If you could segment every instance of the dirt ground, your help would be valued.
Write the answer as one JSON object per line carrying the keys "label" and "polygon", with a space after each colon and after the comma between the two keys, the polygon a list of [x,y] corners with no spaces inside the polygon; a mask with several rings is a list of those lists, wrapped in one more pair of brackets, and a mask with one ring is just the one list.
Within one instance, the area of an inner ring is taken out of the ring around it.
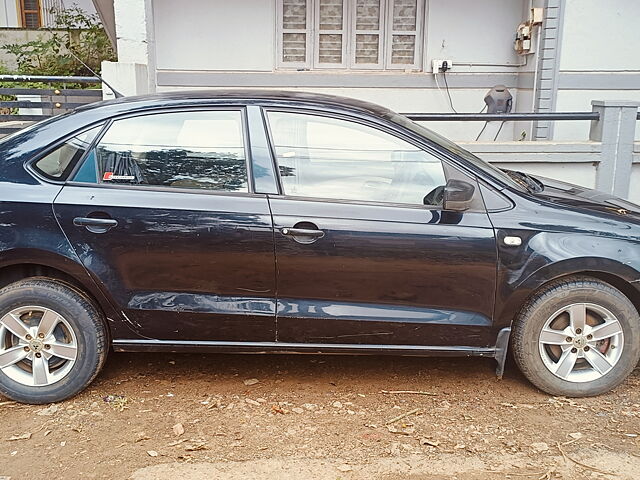
{"label": "dirt ground", "polygon": [[[487,359],[433,359],[398,357],[142,354],[112,354],[103,372],[83,394],[59,404],[40,406],[19,405],[0,396],[0,479],[40,479],[45,478],[84,479],[258,479],[385,480],[462,479],[632,479],[640,475],[640,368],[625,384],[609,394],[594,398],[573,400],[548,396],[533,388],[511,364],[501,382],[493,376],[494,361]],[[421,393],[384,393],[398,390],[417,390]]]}

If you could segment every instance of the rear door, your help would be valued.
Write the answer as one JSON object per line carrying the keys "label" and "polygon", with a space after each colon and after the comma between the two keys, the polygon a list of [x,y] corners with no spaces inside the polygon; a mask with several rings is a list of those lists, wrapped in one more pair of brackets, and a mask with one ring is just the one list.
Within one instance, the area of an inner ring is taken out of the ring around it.
{"label": "rear door", "polygon": [[[443,161],[438,155],[422,149],[380,126],[354,119],[302,111],[267,111],[268,124],[277,158],[283,193],[270,196],[275,230],[278,283],[278,341],[283,342],[325,344],[396,345],[479,347],[493,345],[495,338],[491,331],[496,282],[496,250],[494,233],[478,191],[476,180]],[[475,185],[477,196],[471,209],[461,213],[442,211],[442,189],[448,178],[465,179]]]}
{"label": "rear door", "polygon": [[273,341],[275,337],[275,275],[272,225],[267,196],[254,193],[248,177],[249,169],[245,114],[242,108],[195,111],[173,111],[134,116],[113,121],[56,199],[55,211],[61,225],[86,268],[110,296],[135,334],[149,339],[171,341]]}

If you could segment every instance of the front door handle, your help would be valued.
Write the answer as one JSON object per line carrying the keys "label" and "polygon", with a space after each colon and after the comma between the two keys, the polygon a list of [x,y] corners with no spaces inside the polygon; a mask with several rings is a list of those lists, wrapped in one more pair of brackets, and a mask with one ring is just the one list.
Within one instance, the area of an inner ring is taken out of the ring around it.
{"label": "front door handle", "polygon": [[[289,227],[285,227],[280,229],[281,234],[284,236],[288,236],[298,243],[305,244],[310,244],[325,236],[325,232],[316,228],[303,228]],[[308,226],[316,226],[312,224]]]}
{"label": "front door handle", "polygon": [[324,231],[320,230],[309,229],[295,228],[283,228],[280,230],[282,235],[289,236],[296,236],[316,238],[321,238],[325,235]]}
{"label": "front door handle", "polygon": [[84,217],[76,217],[73,221],[73,225],[80,227],[84,227],[93,233],[102,233],[106,232],[110,229],[115,227],[118,225],[118,221],[114,219],[108,218]]}

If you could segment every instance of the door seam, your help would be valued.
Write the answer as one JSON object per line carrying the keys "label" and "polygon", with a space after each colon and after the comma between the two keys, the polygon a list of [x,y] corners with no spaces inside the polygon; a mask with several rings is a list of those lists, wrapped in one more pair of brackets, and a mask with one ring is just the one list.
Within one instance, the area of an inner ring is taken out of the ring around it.
{"label": "door seam", "polygon": [[266,193],[267,202],[270,213],[271,221],[273,251],[274,265],[274,291],[275,307],[274,324],[275,342],[279,342],[278,335],[278,308],[279,304],[278,289],[278,278],[279,276],[277,259],[276,240],[275,223],[270,201],[270,195]]}

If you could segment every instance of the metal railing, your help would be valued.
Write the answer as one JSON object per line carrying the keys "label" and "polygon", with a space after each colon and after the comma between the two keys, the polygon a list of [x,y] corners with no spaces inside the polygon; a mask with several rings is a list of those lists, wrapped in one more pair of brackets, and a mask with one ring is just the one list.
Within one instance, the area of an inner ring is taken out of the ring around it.
{"label": "metal railing", "polygon": [[479,113],[404,113],[403,115],[415,121],[527,121],[544,120],[548,121],[569,120],[599,120],[600,117],[598,112],[554,112],[550,113],[505,113],[501,114]]}
{"label": "metal railing", "polygon": [[[495,122],[522,121],[573,121],[577,120],[590,121],[588,141],[560,142],[556,141],[482,142],[458,142],[463,146],[479,155],[486,160],[500,164],[518,163],[533,165],[549,165],[548,170],[553,170],[552,166],[571,164],[580,168],[590,176],[595,173],[595,188],[622,197],[627,197],[632,193],[631,188],[632,173],[634,164],[640,164],[640,143],[634,141],[637,123],[640,118],[639,103],[629,101],[592,101],[592,112],[516,113],[495,114],[479,113],[404,113],[406,117],[419,122],[442,121],[474,121]],[[587,172],[595,167],[595,172]]]}
{"label": "metal railing", "polygon": [[[65,88],[79,84],[83,85],[102,84],[98,77],[80,76],[40,76],[18,75],[0,75],[0,123],[0,137],[25,127],[30,123],[54,116],[84,105],[102,100],[102,90],[85,88]],[[43,88],[4,86],[8,83],[35,83],[42,84]]]}

